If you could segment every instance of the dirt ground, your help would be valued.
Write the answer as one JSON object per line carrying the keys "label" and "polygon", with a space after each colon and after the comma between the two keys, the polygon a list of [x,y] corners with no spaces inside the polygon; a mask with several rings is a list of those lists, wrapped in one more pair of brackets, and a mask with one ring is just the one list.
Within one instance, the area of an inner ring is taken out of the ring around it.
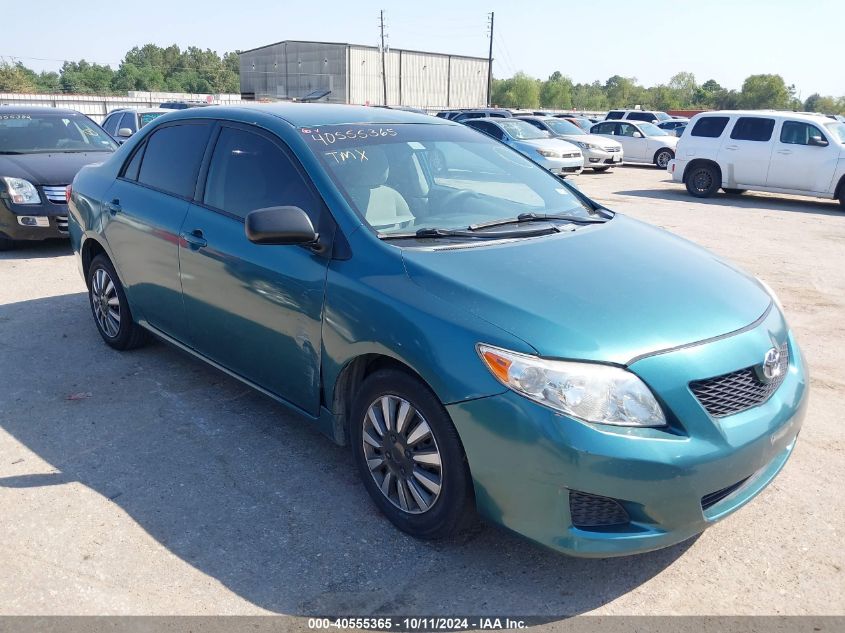
{"label": "dirt ground", "polygon": [[271,401],[222,374],[160,343],[124,355],[108,349],[97,336],[73,257],[66,245],[36,245],[0,255],[0,614],[484,614],[542,615],[553,621],[571,614],[845,614],[844,396],[845,388],[845,214],[836,203],[760,194],[694,199],[654,167],[623,167],[606,174],[584,174],[571,180],[608,207],[671,230],[712,250],[766,280],[780,296],[811,370],[811,403],[794,455],[775,482],[749,505],[693,540],[666,550],[625,559],[585,560],[562,557],[491,526],[452,542],[424,543],[398,532],[375,511],[353,470],[349,454]]}

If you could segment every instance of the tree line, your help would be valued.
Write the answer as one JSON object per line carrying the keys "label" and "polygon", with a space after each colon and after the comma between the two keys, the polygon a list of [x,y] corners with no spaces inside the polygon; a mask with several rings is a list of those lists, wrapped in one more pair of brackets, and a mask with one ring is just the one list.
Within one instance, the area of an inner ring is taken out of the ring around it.
{"label": "tree line", "polygon": [[198,93],[239,93],[239,63],[237,52],[224,53],[222,57],[212,50],[189,47],[183,50],[177,44],[162,48],[151,43],[128,51],[117,68],[87,61],[65,61],[58,72],[44,71],[37,73],[20,62],[0,61],[0,92],[99,94],[124,94],[129,90]]}
{"label": "tree line", "polygon": [[831,114],[845,113],[845,96],[838,98],[813,94],[803,101],[798,98],[794,85],[787,85],[782,77],[776,74],[758,74],[747,77],[739,91],[724,88],[712,78],[699,85],[693,73],[680,71],[670,79],[668,83],[650,87],[640,86],[635,78],[615,75],[604,82],[576,83],[557,70],[545,82],[520,72],[507,79],[494,79],[490,103],[507,108],[543,108],[565,110],[601,111],[638,105],[645,109],[670,110],[705,109],[770,109],[801,110]]}

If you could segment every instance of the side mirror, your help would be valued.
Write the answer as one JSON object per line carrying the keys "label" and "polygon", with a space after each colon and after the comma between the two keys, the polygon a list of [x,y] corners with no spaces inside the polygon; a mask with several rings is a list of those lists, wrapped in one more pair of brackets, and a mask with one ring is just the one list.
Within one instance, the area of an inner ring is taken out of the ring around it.
{"label": "side mirror", "polygon": [[817,136],[810,136],[808,141],[808,145],[812,146],[823,147],[830,145],[824,137],[816,135]]}
{"label": "side mirror", "polygon": [[643,138],[643,136],[640,132],[636,131],[632,134],[633,138]]}
{"label": "side mirror", "polygon": [[304,245],[316,243],[318,236],[308,215],[301,208],[293,206],[281,206],[260,209],[250,212],[245,218],[245,234],[250,241],[257,244],[282,245]]}
{"label": "side mirror", "polygon": [[131,137],[133,133],[130,128],[120,128],[117,133],[118,137],[125,138]]}

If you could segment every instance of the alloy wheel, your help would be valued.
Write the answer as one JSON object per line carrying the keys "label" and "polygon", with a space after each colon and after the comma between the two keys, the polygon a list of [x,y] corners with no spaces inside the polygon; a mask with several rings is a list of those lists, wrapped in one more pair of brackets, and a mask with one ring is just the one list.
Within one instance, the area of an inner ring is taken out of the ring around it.
{"label": "alloy wheel", "polygon": [[431,509],[439,498],[441,491],[443,471],[442,458],[432,431],[426,420],[408,401],[393,395],[383,395],[368,406],[363,423],[363,451],[370,473],[381,492],[394,506],[410,514],[421,514]]}
{"label": "alloy wheel", "polygon": [[120,310],[120,302],[115,285],[107,271],[102,268],[97,268],[92,278],[91,299],[95,317],[102,332],[110,338],[116,338],[119,332],[121,319]]}
{"label": "alloy wheel", "polygon": [[693,176],[692,183],[697,192],[704,193],[709,191],[713,183],[713,179],[709,170],[702,169],[696,172]]}
{"label": "alloy wheel", "polygon": [[661,168],[667,168],[668,164],[671,159],[671,155],[667,152],[661,152],[657,158],[657,165]]}

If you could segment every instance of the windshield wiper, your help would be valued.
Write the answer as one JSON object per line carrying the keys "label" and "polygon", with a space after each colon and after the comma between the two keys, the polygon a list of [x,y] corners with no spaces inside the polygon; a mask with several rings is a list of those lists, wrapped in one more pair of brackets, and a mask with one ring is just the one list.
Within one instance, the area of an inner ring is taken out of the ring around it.
{"label": "windshield wiper", "polygon": [[548,221],[548,220],[565,221],[575,223],[590,224],[606,222],[608,218],[595,218],[569,215],[565,214],[546,214],[530,212],[520,214],[514,218],[505,218],[483,223],[473,224],[466,228],[472,231],[492,227],[516,223]]}
{"label": "windshield wiper", "polygon": [[406,239],[410,238],[419,239],[442,238],[451,238],[455,237],[462,238],[487,239],[506,239],[514,237],[530,237],[560,232],[557,227],[550,226],[541,228],[521,231],[476,232],[472,227],[458,230],[438,228],[422,228],[413,233],[380,234],[379,239]]}

